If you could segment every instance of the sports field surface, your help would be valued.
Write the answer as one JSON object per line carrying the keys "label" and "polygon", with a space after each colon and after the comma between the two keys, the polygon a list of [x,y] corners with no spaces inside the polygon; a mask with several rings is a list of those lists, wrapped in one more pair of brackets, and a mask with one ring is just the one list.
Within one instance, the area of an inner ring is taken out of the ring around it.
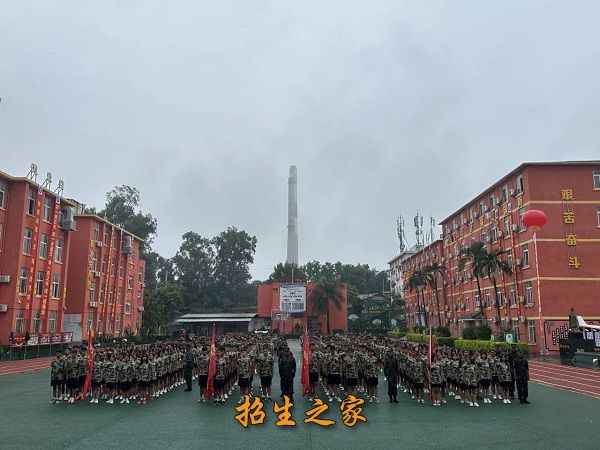
{"label": "sports field surface", "polygon": [[[557,389],[530,382],[530,405],[495,403],[491,405],[483,404],[478,408],[470,408],[451,399],[441,408],[417,404],[405,394],[399,394],[400,405],[387,402],[386,382],[380,377],[380,404],[365,404],[363,414],[368,419],[351,429],[342,424],[338,403],[328,403],[331,408],[321,417],[335,420],[336,424],[326,428],[302,422],[310,406],[307,400],[300,398],[300,352],[298,340],[289,342],[299,364],[296,379],[296,403],[293,409],[293,418],[297,423],[296,427],[280,428],[275,425],[277,418],[272,403],[265,402],[266,419],[264,424],[243,428],[234,418],[238,392],[234,393],[224,406],[197,403],[199,394],[196,384],[192,393],[184,392],[182,386],[146,405],[115,405],[80,403],[50,405],[49,370],[12,374],[0,377],[0,449],[110,449],[115,448],[142,449],[328,449],[439,449],[443,448],[470,449],[542,449],[600,448],[600,400],[589,396]],[[275,372],[273,395],[279,401],[279,377]]]}

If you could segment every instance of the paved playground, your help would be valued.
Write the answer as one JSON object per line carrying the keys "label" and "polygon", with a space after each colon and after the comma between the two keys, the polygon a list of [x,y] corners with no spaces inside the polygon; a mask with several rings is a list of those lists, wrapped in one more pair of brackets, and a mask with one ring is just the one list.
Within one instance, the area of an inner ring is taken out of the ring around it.
{"label": "paved playground", "polygon": [[[80,402],[74,405],[48,403],[50,394],[48,369],[0,376],[0,424],[2,428],[1,447],[8,449],[32,448],[105,449],[113,448],[176,449],[184,448],[241,449],[269,448],[274,449],[328,448],[365,449],[420,448],[524,448],[531,449],[598,448],[600,421],[600,400],[587,396],[534,383],[530,383],[530,405],[496,403],[475,408],[465,407],[452,400],[441,408],[415,404],[405,393],[399,397],[400,404],[393,405],[384,400],[386,383],[380,378],[381,404],[365,404],[363,414],[368,419],[351,429],[342,424],[338,404],[332,403],[324,418],[336,420],[336,425],[325,428],[302,422],[310,403],[297,395],[292,415],[297,424],[294,428],[280,428],[275,425],[277,419],[270,403],[264,404],[267,416],[264,424],[244,428],[234,419],[237,394],[222,407],[197,403],[198,396],[197,385],[192,393],[183,392],[184,386],[146,405],[111,405]],[[291,346],[300,365],[299,344],[292,341]],[[274,397],[279,395],[277,372],[274,378]],[[299,371],[296,378],[296,392],[301,391]]]}

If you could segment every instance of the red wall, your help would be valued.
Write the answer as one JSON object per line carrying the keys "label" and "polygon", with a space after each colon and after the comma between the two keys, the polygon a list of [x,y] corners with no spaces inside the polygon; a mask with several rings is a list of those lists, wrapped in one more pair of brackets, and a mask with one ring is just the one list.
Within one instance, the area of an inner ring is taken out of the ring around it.
{"label": "red wall", "polygon": [[[271,318],[271,311],[279,309],[279,287],[283,284],[291,284],[275,282],[270,284],[261,284],[258,288],[258,317]],[[343,299],[339,310],[334,306],[330,306],[329,317],[330,331],[341,329],[347,332],[347,286],[344,284],[340,286],[340,291]],[[301,316],[297,316],[296,319],[300,319],[302,330],[306,322],[308,316],[314,316],[310,301],[310,292],[314,287],[314,283],[305,283],[307,291],[307,312]],[[279,325],[280,329],[290,333],[294,328],[294,317],[290,317],[285,324],[282,321]],[[321,332],[325,334],[327,330],[326,315],[320,315],[319,320],[321,327]],[[278,325],[276,321],[272,321],[271,325],[272,329],[276,329]]]}

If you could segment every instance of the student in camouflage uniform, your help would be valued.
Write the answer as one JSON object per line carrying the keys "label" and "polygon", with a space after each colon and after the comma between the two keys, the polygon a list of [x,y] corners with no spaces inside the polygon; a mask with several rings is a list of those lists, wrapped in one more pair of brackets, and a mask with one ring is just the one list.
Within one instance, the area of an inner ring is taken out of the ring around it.
{"label": "student in camouflage uniform", "polygon": [[365,376],[367,387],[367,395],[370,403],[374,402],[379,403],[378,394],[378,375],[379,363],[377,359],[374,354],[374,350],[371,348],[369,348],[367,357],[365,359]]}
{"label": "student in camouflage uniform", "polygon": [[208,377],[209,361],[210,357],[208,352],[208,348],[206,346],[202,348],[202,352],[198,360],[198,381],[200,392],[200,397],[199,402],[206,402],[207,398],[206,399],[205,393],[207,386]]}
{"label": "student in camouflage uniform", "polygon": [[67,382],[67,386],[69,399],[68,402],[72,404],[75,403],[75,399],[77,395],[77,391],[79,383],[80,364],[77,351],[74,347],[71,351],[66,361],[65,370],[65,374]]}
{"label": "student in camouflage uniform", "polygon": [[308,398],[311,403],[314,398],[317,398],[317,384],[319,380],[319,376],[320,354],[317,350],[315,345],[312,341],[309,346],[310,350],[309,371],[309,377]]}
{"label": "student in camouflage uniform", "polygon": [[358,383],[358,361],[353,348],[349,347],[343,360],[344,374],[347,387],[346,393],[349,395],[355,395],[356,387]]}
{"label": "student in camouflage uniform", "polygon": [[242,404],[244,401],[244,397],[250,395],[250,375],[254,370],[252,363],[251,358],[248,353],[248,349],[244,347],[241,352],[241,355],[238,362],[238,384],[240,388],[240,398],[238,404]]}
{"label": "student in camouflage uniform", "polygon": [[258,361],[259,375],[261,379],[262,398],[272,402],[271,393],[271,388],[273,371],[274,359],[270,353],[267,347],[264,347],[262,355],[259,357]]}
{"label": "student in camouflage uniform", "polygon": [[470,407],[478,407],[477,398],[478,373],[476,363],[475,357],[467,358],[466,364],[464,368],[464,376],[467,394],[467,397]]}
{"label": "student in camouflage uniform", "polygon": [[340,393],[341,373],[341,359],[335,346],[331,345],[329,348],[329,353],[327,359],[327,381],[329,393],[329,402],[332,402],[334,399],[341,403]]}
{"label": "student in camouflage uniform", "polygon": [[97,354],[94,356],[94,360],[92,372],[91,386],[92,390],[92,398],[90,403],[97,404],[102,391],[103,371],[104,362],[103,361],[103,357],[101,354]]}
{"label": "student in camouflage uniform", "polygon": [[431,363],[429,369],[429,382],[431,391],[432,401],[433,406],[441,406],[442,393],[441,392],[442,388],[443,374],[442,367],[440,363],[437,358],[437,354],[431,354]]}
{"label": "student in camouflage uniform", "polygon": [[140,362],[137,367],[138,377],[138,382],[139,394],[140,398],[137,404],[146,404],[148,393],[148,387],[150,379],[150,366],[148,357],[145,353],[141,358]]}
{"label": "student in camouflage uniform", "polygon": [[491,385],[492,397],[494,400],[502,397],[498,397],[501,393],[501,389],[499,377],[498,372],[498,365],[500,361],[499,357],[496,354],[496,350],[492,349],[489,354],[488,361],[490,367],[491,381]]}
{"label": "student in camouflage uniform", "polygon": [[62,359],[63,359],[61,351],[57,351],[54,358],[51,363],[51,380],[50,384],[53,390],[53,394],[52,398],[50,402],[52,404],[57,403],[61,398],[63,394],[62,391],[63,382],[65,374],[64,373],[64,365]]}
{"label": "student in camouflage uniform", "polygon": [[511,402],[509,398],[509,388],[511,381],[511,368],[508,362],[508,358],[506,354],[503,354],[498,365],[498,374],[500,385],[500,391],[499,396],[503,401],[504,404],[510,404]]}
{"label": "student in camouflage uniform", "polygon": [[113,404],[118,381],[117,372],[117,363],[114,354],[110,354],[108,361],[105,362],[103,369],[103,377],[108,395],[108,399],[106,403]]}
{"label": "student in camouflage uniform", "polygon": [[214,405],[222,405],[225,401],[224,392],[225,382],[226,360],[223,356],[223,349],[219,348],[216,353],[216,357],[215,374],[213,379],[214,393]]}
{"label": "student in camouflage uniform", "polygon": [[479,377],[479,387],[481,395],[484,403],[491,403],[490,395],[491,375],[491,369],[486,352],[482,352],[477,362],[477,365]]}
{"label": "student in camouflage uniform", "polygon": [[125,403],[128,404],[130,403],[130,396],[132,377],[132,364],[131,366],[129,355],[125,354],[122,360],[118,366],[118,374],[119,386],[121,393],[121,404]]}
{"label": "student in camouflage uniform", "polygon": [[185,381],[187,385],[185,392],[192,392],[192,379],[194,367],[194,355],[193,350],[191,344],[189,344],[185,356],[185,366],[184,373]]}

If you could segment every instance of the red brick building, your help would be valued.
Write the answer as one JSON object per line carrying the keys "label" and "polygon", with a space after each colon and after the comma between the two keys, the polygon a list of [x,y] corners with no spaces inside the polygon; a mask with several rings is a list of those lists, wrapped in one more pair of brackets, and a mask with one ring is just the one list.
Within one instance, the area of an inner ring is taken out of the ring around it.
{"label": "red brick building", "polygon": [[[582,162],[524,163],[515,169],[442,221],[442,247],[437,259],[447,268],[439,291],[443,300],[439,312],[455,336],[470,322],[482,320],[478,302],[483,302],[485,317],[493,329],[508,329],[520,340],[530,344],[534,353],[544,351],[558,351],[558,340],[567,334],[569,307],[574,307],[577,313],[592,322],[600,321],[600,161],[580,161]],[[497,275],[497,294],[488,278],[481,280],[481,290],[483,298],[479,298],[476,280],[472,278],[469,263],[464,270],[459,270],[460,258],[458,254],[461,248],[470,246],[473,241],[485,242],[487,251],[498,248],[508,251],[504,258],[512,268],[513,275],[501,274]],[[537,258],[532,232],[522,225],[523,214],[530,209],[540,209],[546,213],[549,222],[537,235]],[[414,270],[427,262],[430,249],[426,248],[406,259],[404,269],[405,282]],[[406,292],[407,308],[415,308],[416,294]],[[496,294],[500,300],[500,317],[498,318],[495,304]],[[428,287],[425,292],[426,298],[433,297]],[[430,309],[436,313],[434,305],[427,301]],[[434,243],[438,252],[440,243]]]}
{"label": "red brick building", "polygon": [[[272,283],[262,284],[258,286],[258,318],[270,323],[271,329],[278,329],[282,332],[289,333],[304,329],[305,323],[308,327],[309,331],[327,333],[327,318],[325,314],[320,315],[314,313],[310,300],[310,294],[315,285],[314,283],[293,283],[295,285],[301,285],[306,287],[306,312],[290,314],[286,321],[276,320],[275,314],[280,311],[280,290],[283,285],[288,285],[292,283],[286,283],[274,282]],[[347,288],[345,284],[340,285],[340,292],[342,299],[339,310],[329,302],[329,326],[330,332],[337,330],[347,331],[348,327],[347,320]]]}
{"label": "red brick building", "polygon": [[[10,176],[0,171],[0,344],[7,345],[12,332],[13,343],[23,344],[26,332],[30,334],[30,344],[60,342],[66,338],[60,334],[63,329],[63,309],[65,305],[65,287],[68,280],[70,243],[74,234],[73,204],[56,193],[28,178]],[[48,180],[43,185],[51,186]],[[63,187],[61,183],[57,192]]]}
{"label": "red brick building", "polygon": [[87,339],[92,328],[97,334],[116,336],[126,334],[140,334],[144,306],[144,278],[145,262],[140,259],[140,245],[143,241],[134,235],[95,215],[75,215],[78,231],[72,235],[70,250],[70,270],[67,291],[65,319],[65,330],[73,332],[74,340]]}

